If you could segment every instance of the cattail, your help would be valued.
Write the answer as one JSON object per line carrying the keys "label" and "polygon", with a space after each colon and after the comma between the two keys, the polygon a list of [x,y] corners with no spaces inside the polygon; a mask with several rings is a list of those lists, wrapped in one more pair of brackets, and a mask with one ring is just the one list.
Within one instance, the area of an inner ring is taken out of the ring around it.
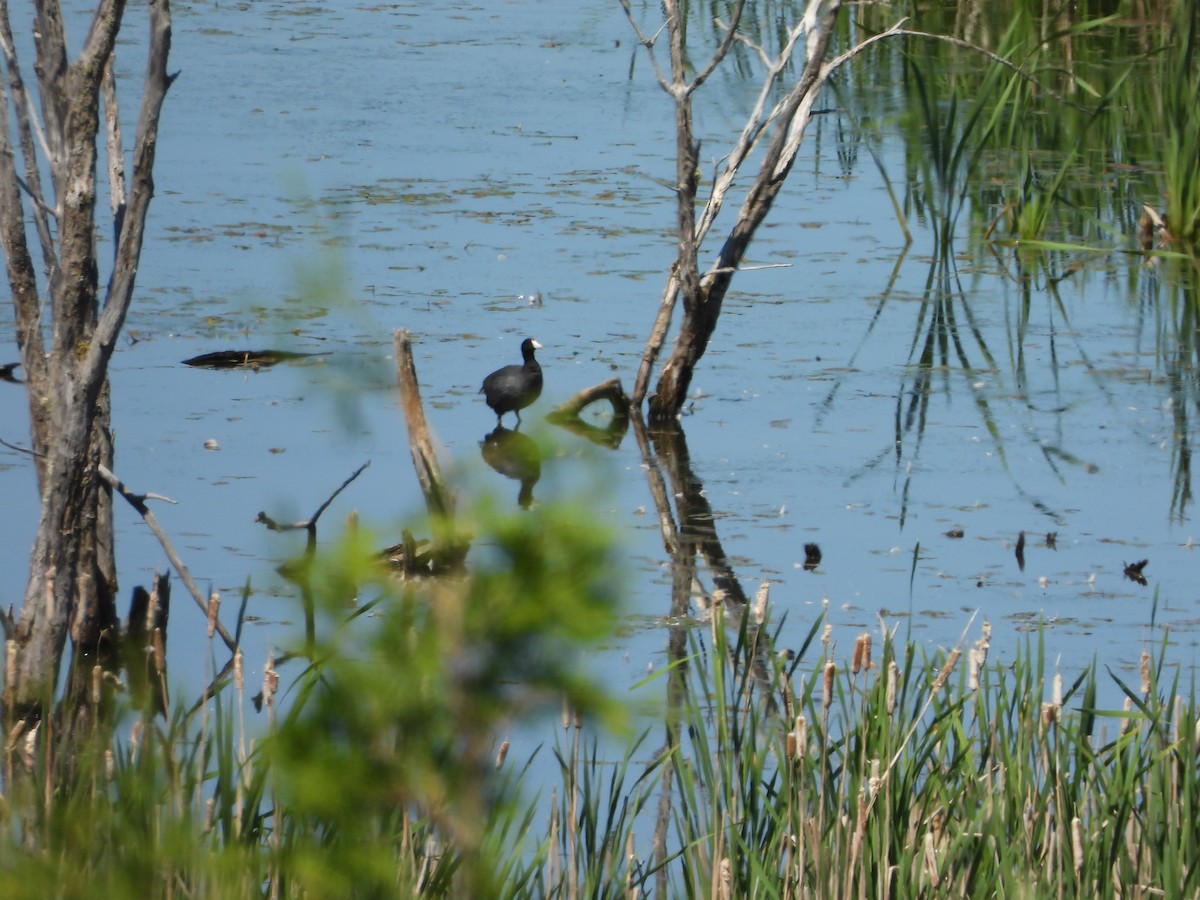
{"label": "cattail", "polygon": [[504,739],[501,744],[498,751],[495,763],[495,769],[498,770],[503,766],[509,749],[510,743],[508,739]]}
{"label": "cattail", "polygon": [[720,867],[720,897],[724,900],[731,900],[732,896],[732,867],[729,858],[726,857],[721,860]]}
{"label": "cattail", "polygon": [[1073,859],[1075,871],[1077,876],[1080,874],[1083,864],[1083,846],[1081,822],[1080,817],[1073,817],[1071,825],[1071,832]]}
{"label": "cattail", "polygon": [[931,832],[926,832],[924,839],[924,866],[925,872],[932,887],[937,887],[940,882],[938,871],[934,837]]}
{"label": "cattail", "polygon": [[869,670],[871,666],[871,648],[872,640],[869,632],[864,632],[857,637],[852,658],[851,670],[853,675],[857,675],[861,670]]}
{"label": "cattail", "polygon": [[1053,703],[1045,702],[1041,706],[1041,723],[1044,730],[1049,728],[1057,722],[1055,710]]}
{"label": "cattail", "polygon": [[833,628],[831,624],[827,622],[824,627],[821,639],[821,642],[826,652],[827,656],[829,652],[829,646],[832,635]]}
{"label": "cattail", "polygon": [[1132,720],[1130,714],[1133,708],[1131,698],[1127,695],[1124,699],[1123,708],[1124,715],[1121,717],[1120,722],[1119,734],[1123,736],[1130,726]]}
{"label": "cattail", "polygon": [[936,694],[943,686],[945,682],[953,670],[961,654],[960,649],[956,647],[951,652],[947,660],[936,679],[931,691]]}
{"label": "cattail", "polygon": [[571,722],[571,714],[566,695],[562,695],[561,716],[562,726],[564,730],[569,729]]}
{"label": "cattail", "polygon": [[888,665],[887,680],[885,696],[885,702],[886,710],[889,716],[894,713],[896,705],[896,699],[897,688],[900,672],[898,665],[894,660],[890,660]]}
{"label": "cattail", "polygon": [[216,801],[215,797],[209,797],[205,805],[205,818],[204,831],[207,832],[211,831],[214,822],[216,806]]}
{"label": "cattail", "polygon": [[145,632],[149,634],[153,631],[155,624],[159,619],[160,598],[158,588],[159,583],[156,572],[156,577],[154,581],[154,586],[150,593],[146,607],[144,624]]}
{"label": "cattail", "polygon": [[278,688],[278,675],[274,665],[274,656],[273,651],[269,651],[267,659],[263,671],[263,681],[262,694],[264,704],[270,709],[273,705],[273,700]]}
{"label": "cattail", "polygon": [[234,676],[236,689],[239,695],[242,695],[244,691],[244,677],[243,654],[240,647],[235,654],[234,659]]}
{"label": "cattail", "polygon": [[833,695],[834,678],[836,671],[836,665],[833,660],[827,660],[824,669],[822,707],[823,714],[827,714],[832,703]]}
{"label": "cattail", "polygon": [[98,705],[101,700],[101,693],[103,673],[100,665],[94,665],[92,670],[91,687],[91,696],[93,705]]}
{"label": "cattail", "polygon": [[860,794],[858,798],[858,804],[856,828],[852,836],[850,855],[852,863],[857,860],[861,851],[863,836],[865,835],[869,805],[866,797]]}
{"label": "cattail", "polygon": [[216,626],[220,604],[220,598],[218,593],[214,592],[210,595],[207,612],[207,637],[211,640],[215,634]]}
{"label": "cattail", "polygon": [[976,646],[969,651],[969,666],[968,687],[969,691],[974,692],[978,690],[984,655]]}
{"label": "cattail", "polygon": [[1143,698],[1148,697],[1151,687],[1150,655],[1147,650],[1143,650],[1141,656],[1141,664],[1140,668],[1141,678],[1141,689]]}
{"label": "cattail", "polygon": [[798,762],[803,760],[806,754],[808,741],[806,716],[800,715],[795,718],[794,730],[788,733],[786,737],[786,753],[788,758]]}
{"label": "cattail", "polygon": [[873,801],[877,795],[882,782],[880,774],[881,768],[881,764],[879,758],[872,758],[870,762],[870,773],[867,784],[867,790],[869,799]]}
{"label": "cattail", "polygon": [[156,673],[160,676],[164,673],[166,666],[164,640],[163,633],[161,628],[155,628],[153,634],[153,657]]}
{"label": "cattail", "polygon": [[790,678],[784,677],[780,689],[783,707],[784,717],[790,719],[793,714],[793,707],[794,703]]}
{"label": "cattail", "polygon": [[131,764],[136,761],[137,754],[142,736],[143,724],[140,719],[133,723],[131,728],[129,750]]}
{"label": "cattail", "polygon": [[105,778],[107,782],[112,782],[115,776],[115,756],[111,748],[106,748],[104,755]]}
{"label": "cattail", "polygon": [[1054,712],[1054,717],[1056,722],[1061,722],[1063,694],[1063,680],[1060,672],[1056,670],[1052,683],[1052,704]]}
{"label": "cattail", "polygon": [[754,612],[755,622],[760,625],[764,622],[769,598],[770,583],[769,580],[764,579],[760,585],[756,597]]}

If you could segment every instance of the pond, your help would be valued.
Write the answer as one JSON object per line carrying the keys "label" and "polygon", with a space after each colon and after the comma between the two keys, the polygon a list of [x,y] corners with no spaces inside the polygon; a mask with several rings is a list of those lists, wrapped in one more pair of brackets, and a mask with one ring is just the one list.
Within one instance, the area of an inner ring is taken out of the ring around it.
{"label": "pond", "polygon": [[[168,98],[137,298],[112,369],[118,473],[132,488],[174,498],[154,511],[204,589],[220,591],[229,609],[248,587],[247,668],[259,673],[267,651],[295,640],[301,617],[293,590],[273,569],[302,550],[302,538],[267,532],[254,518],[303,519],[365,460],[372,464],[325,515],[323,538],[353,509],[388,544],[423,510],[394,384],[392,329],[410,329],[428,418],[455,476],[518,507],[519,485],[486,467],[479,448],[496,423],[477,390],[486,372],[517,360],[522,338],[537,337],[547,386],[522,427],[547,453],[536,501],[586,495],[621,541],[628,627],[598,665],[612,687],[631,686],[665,662],[672,580],[641,452],[632,434],[610,452],[545,423],[543,414],[581,389],[618,375],[629,390],[674,252],[673,117],[617,3],[300,5],[282,2],[176,4],[172,68],[181,72]],[[860,630],[897,627],[931,649],[955,645],[974,613],[971,640],[986,618],[1000,659],[1043,623],[1049,655],[1071,671],[1096,660],[1125,671],[1169,629],[1172,663],[1193,667],[1200,610],[1195,584],[1187,402],[1196,364],[1175,350],[1180,289],[1171,271],[1127,254],[1133,235],[1108,235],[1105,252],[1065,253],[1022,270],[1019,253],[979,241],[981,211],[960,217],[952,252],[939,251],[933,215],[912,203],[910,159],[897,120],[863,124],[837,110],[818,119],[788,185],[751,250],[753,270],[739,273],[682,420],[692,475],[702,487],[730,564],[748,595],[769,580],[774,615],[787,614],[782,641],[798,640],[824,612],[844,653]],[[20,453],[0,448],[0,603],[19,604],[37,514],[32,468]],[[710,170],[736,135],[757,83],[752,57],[714,77],[699,117]],[[202,684],[206,651],[201,620],[179,593],[168,647],[176,680]],[[119,506],[119,555],[126,591],[166,560],[144,523]],[[212,350],[270,348],[319,355],[255,372],[193,370],[180,361]],[[0,382],[0,437],[21,443],[26,401],[19,386]],[[1113,151],[1109,189],[1132,204],[1145,186]],[[0,364],[17,359],[10,311],[0,317]],[[139,35],[118,48],[120,65],[140,71]],[[911,244],[896,218],[889,186],[906,198]],[[806,543],[821,547],[820,565],[806,569]],[[1144,559],[1143,585],[1124,571]],[[895,65],[883,49],[871,67]]]}

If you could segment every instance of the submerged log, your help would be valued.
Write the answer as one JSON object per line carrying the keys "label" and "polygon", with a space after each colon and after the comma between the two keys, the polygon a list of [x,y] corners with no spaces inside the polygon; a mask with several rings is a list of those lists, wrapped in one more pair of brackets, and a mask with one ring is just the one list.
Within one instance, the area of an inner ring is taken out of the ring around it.
{"label": "submerged log", "polygon": [[307,353],[273,350],[246,351],[242,350],[222,350],[199,355],[182,361],[182,364],[194,367],[217,369],[248,368],[255,370],[272,366],[282,362],[329,355],[329,353]]}

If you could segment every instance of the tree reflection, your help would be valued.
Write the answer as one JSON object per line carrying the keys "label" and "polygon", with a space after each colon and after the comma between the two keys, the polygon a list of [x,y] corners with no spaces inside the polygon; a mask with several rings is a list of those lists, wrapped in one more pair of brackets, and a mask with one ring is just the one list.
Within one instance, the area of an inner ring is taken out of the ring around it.
{"label": "tree reflection", "polygon": [[[688,701],[707,703],[709,698],[688,698],[689,637],[694,636],[703,649],[703,633],[688,626],[705,618],[715,628],[731,626],[738,631],[738,641],[725,645],[731,662],[736,666],[739,660],[750,660],[749,671],[742,672],[748,696],[753,689],[766,701],[768,713],[776,710],[771,661],[772,637],[762,627],[767,587],[765,583],[752,605],[723,549],[712,508],[704,494],[703,484],[692,469],[685,433],[678,423],[648,431],[640,417],[634,417],[633,424],[658,519],[663,545],[671,561],[672,583],[667,642],[668,664],[664,745],[659,755],[663,758],[662,783],[653,841],[655,857],[660,861],[668,858],[667,837],[676,797],[674,764],[678,757],[670,752],[682,744],[683,708]],[[667,896],[667,870],[659,869],[659,895]]]}

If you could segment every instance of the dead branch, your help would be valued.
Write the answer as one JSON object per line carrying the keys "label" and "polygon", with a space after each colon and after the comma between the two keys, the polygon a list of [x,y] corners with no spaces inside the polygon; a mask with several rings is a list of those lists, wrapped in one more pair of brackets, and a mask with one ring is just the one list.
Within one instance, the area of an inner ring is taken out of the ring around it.
{"label": "dead branch", "polygon": [[455,498],[444,482],[422,404],[411,348],[411,335],[406,329],[397,329],[393,334],[400,397],[409,435],[409,444],[415,470],[424,495],[429,514],[436,518],[450,518],[454,515]]}
{"label": "dead branch", "polygon": [[[175,503],[168,498],[151,494],[136,494],[117,478],[113,472],[102,464],[98,466],[98,475],[136,510],[159,541],[169,560],[198,606],[207,618],[208,614],[208,600],[200,591],[186,566],[146,504],[146,500],[155,499]],[[215,624],[216,630],[230,651],[236,650],[236,641],[218,620]]]}
{"label": "dead branch", "polygon": [[370,465],[372,461],[368,460],[361,465],[336,488],[328,498],[322,503],[311,517],[291,523],[281,523],[271,518],[264,512],[260,512],[256,518],[257,521],[263,524],[270,530],[282,532],[292,530],[306,530],[315,536],[315,531],[319,518],[342,491],[361,475]]}
{"label": "dead branch", "polygon": [[584,408],[600,400],[607,400],[611,405],[615,416],[628,416],[629,401],[623,390],[620,379],[615,377],[604,382],[582,390],[560,405],[550,414],[550,418],[578,417]]}
{"label": "dead branch", "polygon": [[[624,391],[619,378],[612,379],[582,390],[548,414],[547,421],[604,447],[616,448],[621,442],[629,428],[630,414],[630,402]],[[607,400],[612,408],[613,418],[607,427],[602,428],[582,420],[579,416],[586,407],[601,400]]]}

